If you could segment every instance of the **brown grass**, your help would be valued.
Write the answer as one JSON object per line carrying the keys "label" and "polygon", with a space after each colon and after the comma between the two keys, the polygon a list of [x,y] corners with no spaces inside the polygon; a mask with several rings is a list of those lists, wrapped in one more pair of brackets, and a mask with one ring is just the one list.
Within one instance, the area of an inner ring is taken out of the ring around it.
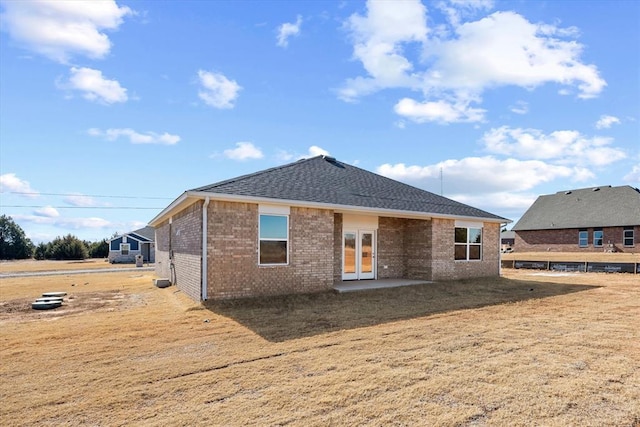
{"label": "brown grass", "polygon": [[[0,419],[3,425],[376,425],[533,425],[635,426],[640,422],[640,282],[635,274],[567,274],[554,276],[536,271],[507,270],[501,279],[452,282],[349,294],[320,294],[200,305],[192,302],[174,288],[154,289],[151,275],[124,272],[68,276],[0,279],[0,361]],[[43,291],[64,290],[74,297],[64,307],[48,312],[33,312],[27,303]]]}
{"label": "brown grass", "polygon": [[37,260],[0,261],[0,273],[35,272],[57,271],[64,270],[83,270],[92,269],[115,268],[128,268],[135,267],[135,264],[110,264],[104,259],[91,259],[72,261]]}

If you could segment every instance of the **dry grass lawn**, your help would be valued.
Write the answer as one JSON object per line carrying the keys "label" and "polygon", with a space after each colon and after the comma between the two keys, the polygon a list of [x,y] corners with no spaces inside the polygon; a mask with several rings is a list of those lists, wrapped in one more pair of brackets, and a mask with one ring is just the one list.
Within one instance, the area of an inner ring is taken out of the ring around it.
{"label": "dry grass lawn", "polygon": [[[551,274],[536,271],[505,270],[501,279],[451,282],[348,294],[324,294],[198,305],[172,287],[161,290],[152,286],[152,274],[127,272],[0,279],[0,402],[0,420],[3,426],[26,425],[304,425],[451,425],[640,426],[640,276],[628,274]],[[69,299],[62,308],[41,313],[30,309],[29,302],[43,291],[69,291]]]}
{"label": "dry grass lawn", "polygon": [[130,268],[136,266],[133,264],[110,264],[104,259],[91,259],[72,261],[41,260],[37,261],[32,259],[16,261],[0,261],[0,274],[5,273],[30,272],[41,272],[67,270],[80,270],[112,268]]}

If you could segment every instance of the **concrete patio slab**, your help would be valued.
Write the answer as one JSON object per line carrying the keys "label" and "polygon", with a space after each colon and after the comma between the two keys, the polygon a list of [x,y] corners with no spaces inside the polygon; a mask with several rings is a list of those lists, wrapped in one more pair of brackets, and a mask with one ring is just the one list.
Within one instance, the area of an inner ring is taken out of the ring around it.
{"label": "concrete patio slab", "polygon": [[395,287],[410,286],[414,285],[432,283],[432,282],[425,280],[397,279],[383,279],[381,280],[364,280],[344,281],[338,282],[334,284],[334,290],[339,293],[362,291],[376,289],[391,288]]}

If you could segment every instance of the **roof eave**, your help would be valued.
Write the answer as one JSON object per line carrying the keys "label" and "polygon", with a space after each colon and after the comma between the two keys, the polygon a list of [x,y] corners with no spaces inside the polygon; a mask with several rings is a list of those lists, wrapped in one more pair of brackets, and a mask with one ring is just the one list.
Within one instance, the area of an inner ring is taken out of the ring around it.
{"label": "roof eave", "polygon": [[505,224],[511,223],[511,220],[504,218],[494,218],[444,214],[390,209],[374,208],[346,205],[340,205],[318,202],[283,199],[206,192],[207,191],[186,191],[159,214],[148,223],[154,227],[168,217],[182,210],[198,200],[202,200],[208,197],[213,200],[237,202],[259,203],[316,208],[330,209],[343,213],[363,213],[373,215],[399,217],[411,219],[425,219],[438,218],[488,222],[492,223]]}

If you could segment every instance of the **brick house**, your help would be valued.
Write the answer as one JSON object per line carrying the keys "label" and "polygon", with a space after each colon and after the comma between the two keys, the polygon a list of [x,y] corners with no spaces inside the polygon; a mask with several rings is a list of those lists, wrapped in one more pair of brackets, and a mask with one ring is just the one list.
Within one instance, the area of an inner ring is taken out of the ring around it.
{"label": "brick house", "polygon": [[148,226],[137,230],[113,237],[109,242],[109,248],[108,261],[111,263],[134,263],[137,255],[142,255],[144,262],[155,263],[155,232],[153,228]]}
{"label": "brick house", "polygon": [[640,252],[640,190],[629,186],[616,187],[604,186],[556,192],[558,193],[540,196],[512,228],[516,235],[515,246],[519,252],[540,251],[565,252]]}
{"label": "brick house", "polygon": [[187,191],[149,222],[156,230],[156,274],[166,278],[195,300],[238,298],[282,294],[329,291],[337,281],[401,278],[425,280],[442,280],[499,275],[500,228],[509,220],[338,161],[329,156],[319,156]]}

